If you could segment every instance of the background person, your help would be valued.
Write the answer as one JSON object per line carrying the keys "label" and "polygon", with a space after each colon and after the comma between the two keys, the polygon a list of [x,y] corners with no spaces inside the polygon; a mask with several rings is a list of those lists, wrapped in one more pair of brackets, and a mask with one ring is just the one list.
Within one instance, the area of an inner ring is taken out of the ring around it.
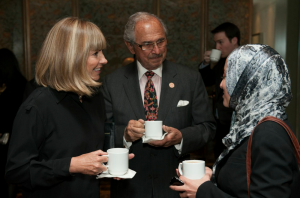
{"label": "background person", "polygon": [[[3,47],[0,51],[0,124],[0,137],[1,139],[3,134],[7,133],[11,135],[13,124],[14,119],[20,106],[22,102],[22,97],[25,87],[27,81],[21,73],[19,69],[19,65],[16,57],[13,52]],[[12,185],[8,185],[4,178],[5,172],[5,167],[9,142],[4,145],[4,143],[0,143],[0,188],[1,198],[3,195],[3,198],[11,197],[16,198],[16,188]]]}
{"label": "background person", "polygon": [[[201,147],[215,135],[215,123],[209,103],[207,94],[203,83],[200,74],[186,67],[165,60],[167,52],[167,30],[165,24],[155,15],[139,11],[130,17],[125,27],[124,37],[125,43],[130,52],[136,56],[135,62],[123,67],[108,75],[104,78],[102,89],[105,100],[106,111],[108,120],[115,123],[115,147],[126,147],[137,156],[129,162],[131,168],[137,172],[132,180],[112,181],[111,198],[127,197],[134,198],[148,198],[152,197],[161,198],[167,198],[178,197],[178,193],[172,191],[168,188],[171,177],[176,174],[175,170],[180,160],[189,158],[188,153],[195,151]],[[153,141],[148,144],[141,142],[144,131],[144,120],[163,120],[163,130],[168,133],[162,141]],[[149,92],[147,84],[152,86]],[[150,94],[150,100],[146,96]]]}
{"label": "background person", "polygon": [[102,67],[107,63],[102,51],[106,46],[106,41],[101,31],[95,24],[75,18],[69,17],[61,20],[55,24],[46,37],[37,62],[35,79],[38,84],[44,86],[34,91],[21,106],[14,122],[13,133],[9,149],[6,170],[6,177],[9,182],[21,185],[23,198],[30,197],[56,198],[63,197],[88,197],[99,198],[99,180],[96,180],[96,175],[107,169],[101,164],[107,161],[107,157],[100,155],[107,154],[100,150],[103,146],[105,113],[104,101],[101,93],[94,91],[101,84],[97,82]]}
{"label": "background person", "polygon": [[215,85],[215,89],[214,108],[215,116],[217,123],[217,129],[215,139],[215,146],[214,150],[215,158],[217,158],[225,148],[224,144],[222,142],[223,137],[228,134],[230,127],[232,114],[233,110],[224,106],[223,103],[223,97],[222,99],[223,92],[219,85],[220,85],[224,69],[225,61],[228,55],[235,49],[240,45],[240,32],[239,28],[235,25],[229,22],[226,22],[221,24],[211,31],[215,44],[216,49],[221,50],[221,56],[220,60],[216,63],[211,63],[210,58],[211,51],[206,51],[204,55],[204,60],[199,66],[199,71],[203,79],[205,86],[210,86]]}
{"label": "background person", "polygon": [[[225,65],[224,77],[220,85],[223,90],[224,106],[229,107],[234,109],[236,113],[230,132],[222,139],[227,148],[222,153],[213,166],[213,172],[208,168],[206,168],[206,174],[201,180],[190,180],[182,176],[179,178],[186,184],[183,186],[171,186],[171,189],[186,192],[180,194],[180,197],[208,197],[212,198],[229,197],[248,197],[246,166],[246,157],[248,140],[251,133],[254,128],[260,120],[267,116],[272,116],[282,120],[289,125],[285,110],[292,98],[290,78],[286,64],[282,58],[275,50],[268,46],[256,44],[258,45],[248,45],[242,46],[230,54]],[[299,170],[292,143],[287,133],[283,127],[277,123],[272,121],[266,121],[256,127],[252,141],[251,158],[250,197],[264,197],[271,198],[275,197],[286,198],[291,197],[291,188],[299,175]]]}

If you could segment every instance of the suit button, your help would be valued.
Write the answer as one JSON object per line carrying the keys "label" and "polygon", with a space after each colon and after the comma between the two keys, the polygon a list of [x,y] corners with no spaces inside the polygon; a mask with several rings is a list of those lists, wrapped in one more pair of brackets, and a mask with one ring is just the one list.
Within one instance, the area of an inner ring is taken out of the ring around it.
{"label": "suit button", "polygon": [[150,156],[153,157],[156,155],[152,153],[151,152]]}
{"label": "suit button", "polygon": [[150,179],[152,179],[152,176],[150,175],[147,177]]}

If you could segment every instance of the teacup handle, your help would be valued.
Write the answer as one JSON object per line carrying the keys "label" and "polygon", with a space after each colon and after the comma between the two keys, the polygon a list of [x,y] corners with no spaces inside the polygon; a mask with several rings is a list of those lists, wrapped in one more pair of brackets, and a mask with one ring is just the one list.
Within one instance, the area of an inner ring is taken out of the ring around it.
{"label": "teacup handle", "polygon": [[[103,171],[103,173],[108,173],[108,170],[109,165],[107,164],[102,163],[102,165],[106,167],[108,169],[106,171]],[[101,156],[107,156],[105,157],[109,158],[109,155],[103,155]]]}
{"label": "teacup handle", "polygon": [[182,163],[179,163],[178,170],[181,176],[182,174],[183,176],[182,167]]}

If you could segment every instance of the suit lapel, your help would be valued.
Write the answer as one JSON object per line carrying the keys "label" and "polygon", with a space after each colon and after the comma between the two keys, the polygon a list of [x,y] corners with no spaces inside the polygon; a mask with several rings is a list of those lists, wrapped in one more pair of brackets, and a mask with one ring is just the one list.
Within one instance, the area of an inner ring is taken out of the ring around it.
{"label": "suit lapel", "polygon": [[[177,76],[177,70],[176,65],[171,63],[166,60],[163,63],[162,81],[161,94],[160,98],[158,116],[158,120],[160,120],[164,121],[164,120],[168,113],[171,109],[172,105],[175,101],[175,94],[176,94],[179,87],[179,78],[175,76]],[[174,86],[175,87],[171,88],[172,84],[172,82]]]}
{"label": "suit lapel", "polygon": [[124,89],[131,106],[136,117],[136,119],[141,119],[145,120],[145,116],[144,109],[142,101],[140,88],[139,84],[137,67],[136,60],[135,62],[131,64],[128,66],[127,67],[124,74],[125,78],[127,79],[123,84]]}

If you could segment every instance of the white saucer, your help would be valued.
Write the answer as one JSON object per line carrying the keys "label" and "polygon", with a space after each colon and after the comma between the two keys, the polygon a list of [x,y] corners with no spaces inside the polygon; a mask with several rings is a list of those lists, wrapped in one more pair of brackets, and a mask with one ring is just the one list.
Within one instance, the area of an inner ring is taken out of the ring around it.
{"label": "white saucer", "polygon": [[145,135],[143,135],[142,139],[143,143],[149,143],[150,141],[157,140],[163,140],[167,133],[164,133],[162,137],[158,138],[154,138],[148,137],[150,138],[145,137]]}
{"label": "white saucer", "polygon": [[98,175],[97,175],[96,179],[107,178],[111,178],[116,177],[126,179],[130,179],[134,177],[136,173],[136,172],[130,169],[128,169],[127,173],[123,175],[119,176],[109,174],[108,172],[104,172]]}

